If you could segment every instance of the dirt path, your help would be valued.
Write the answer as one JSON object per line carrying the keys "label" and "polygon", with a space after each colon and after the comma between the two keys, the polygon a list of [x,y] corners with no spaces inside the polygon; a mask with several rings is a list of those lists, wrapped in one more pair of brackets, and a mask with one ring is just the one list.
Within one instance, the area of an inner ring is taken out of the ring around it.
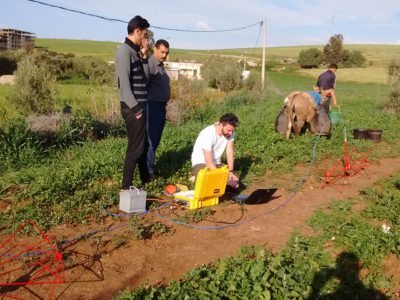
{"label": "dirt path", "polygon": [[[227,203],[215,206],[215,214],[211,217],[214,222],[201,222],[202,226],[220,226],[228,223],[241,222],[241,225],[218,230],[193,229],[173,224],[175,231],[172,235],[165,235],[144,241],[130,241],[128,245],[108,253],[101,253],[93,259],[87,259],[96,254],[95,238],[81,241],[65,249],[73,254],[74,264],[65,273],[67,283],[57,286],[55,292],[57,299],[110,299],[117,293],[127,287],[137,287],[143,284],[166,283],[171,280],[180,278],[186,272],[200,265],[209,263],[221,258],[237,254],[241,246],[262,244],[274,251],[278,251],[283,247],[294,230],[307,231],[306,220],[310,218],[317,208],[325,207],[332,199],[342,199],[358,196],[361,189],[380,179],[385,178],[400,171],[400,158],[384,159],[379,162],[371,163],[369,167],[370,179],[364,171],[351,179],[351,183],[345,186],[342,193],[332,188],[320,189],[321,183],[312,175],[304,183],[302,190],[291,200],[287,202],[292,193],[284,190],[278,190],[275,194],[276,198],[268,203],[259,205],[247,205],[243,212],[239,205]],[[278,184],[282,178],[272,179],[260,179],[247,190],[251,191],[257,188]],[[71,238],[75,236],[80,232],[80,228],[76,228],[73,232],[64,228],[59,228],[53,233],[58,234],[69,232]],[[314,167],[311,174],[323,174],[323,168]],[[167,207],[162,213],[172,218],[171,213]],[[109,225],[121,224],[123,221],[113,221]],[[246,221],[255,216],[259,216],[250,222]],[[286,186],[293,185],[286,182]],[[284,203],[282,207],[274,211]],[[114,233],[119,234],[117,229]]]}

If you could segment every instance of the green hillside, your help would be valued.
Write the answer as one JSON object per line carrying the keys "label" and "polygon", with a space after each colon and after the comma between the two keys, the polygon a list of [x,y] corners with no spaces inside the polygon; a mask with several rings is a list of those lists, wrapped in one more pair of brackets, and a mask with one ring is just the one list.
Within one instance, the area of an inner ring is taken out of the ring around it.
{"label": "green hillside", "polygon": [[55,39],[42,39],[38,38],[35,41],[37,47],[44,47],[52,51],[64,53],[72,53],[79,57],[86,56],[92,56],[101,58],[107,60],[113,60],[114,56],[115,50],[119,43],[115,42],[94,41],[88,40],[77,40]]}
{"label": "green hillside", "polygon": [[[359,50],[368,59],[368,68],[339,69],[337,75],[339,81],[347,81],[370,82],[385,83],[387,79],[387,67],[390,60],[394,57],[400,57],[400,45],[350,45],[344,44],[344,48],[350,50]],[[36,45],[40,47],[45,47],[53,51],[68,53],[73,53],[77,56],[93,56],[101,58],[108,61],[114,59],[115,50],[118,45],[118,42],[107,42],[84,40],[44,39],[36,39]],[[262,48],[239,48],[238,49],[204,50],[171,49],[169,60],[174,61],[179,60],[183,61],[188,60],[193,60],[202,61],[211,55],[220,55],[230,57],[239,58],[246,56],[248,61],[261,62]],[[300,51],[314,47],[322,50],[323,46],[311,46],[267,47],[266,54],[266,58],[267,62],[275,61],[276,63],[285,65],[284,61],[290,59],[296,62]],[[305,70],[301,69],[296,72],[304,75],[315,77],[323,70],[318,69]]]}
{"label": "green hillside", "polygon": [[[102,57],[108,60],[113,59],[115,50],[118,45],[118,42],[109,42],[85,40],[48,39],[42,39],[38,38],[36,41],[37,46],[44,47],[54,51],[68,53],[73,53],[79,56],[93,56]],[[380,67],[385,66],[392,57],[396,56],[400,56],[400,45],[351,45],[344,44],[345,48],[351,50],[358,50],[362,52],[365,57],[375,65]],[[241,57],[243,55],[256,58],[261,60],[262,48],[239,48],[237,49],[205,50],[171,49],[171,58],[174,56],[184,56],[190,59],[203,58],[213,54]],[[323,46],[311,46],[267,47],[267,59],[274,60],[278,60],[286,57],[296,59],[301,51],[313,47],[322,50]]]}

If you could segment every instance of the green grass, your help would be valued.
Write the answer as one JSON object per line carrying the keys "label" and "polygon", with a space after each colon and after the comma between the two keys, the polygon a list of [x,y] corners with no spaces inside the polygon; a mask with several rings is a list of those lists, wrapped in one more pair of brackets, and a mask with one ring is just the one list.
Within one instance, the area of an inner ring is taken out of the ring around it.
{"label": "green grass", "polygon": [[114,60],[115,51],[119,43],[115,42],[96,41],[86,40],[78,40],[56,39],[43,39],[39,38],[35,40],[36,46],[48,48],[49,50],[64,53],[72,53],[79,57],[86,56],[90,56],[97,57],[103,59],[107,61]]}
{"label": "green grass", "polygon": [[[244,91],[233,93],[217,105],[210,104],[199,110],[178,126],[168,123],[158,150],[157,179],[146,187],[147,191],[154,195],[160,194],[164,186],[169,182],[182,183],[190,186],[190,155],[195,138],[202,128],[218,119],[224,112],[233,111],[238,115],[240,122],[236,147],[236,169],[243,180],[248,184],[254,179],[269,171],[275,174],[292,173],[293,167],[298,164],[308,165],[311,157],[315,136],[307,135],[288,140],[274,131],[274,120],[282,106],[285,95],[290,91],[300,89],[310,86],[310,78],[284,73],[269,73],[269,94],[252,93]],[[0,191],[11,186],[14,193],[5,195],[15,204],[21,199],[32,203],[32,210],[19,210],[17,205],[11,212],[3,214],[4,224],[8,224],[9,218],[25,218],[27,213],[30,217],[42,216],[41,212],[57,208],[53,217],[48,213],[41,217],[42,225],[49,226],[66,220],[74,222],[90,215],[98,216],[96,205],[102,203],[113,206],[117,200],[109,194],[117,195],[126,141],[125,139],[111,137],[103,141],[86,143],[81,146],[58,152],[57,156],[52,155],[47,161],[43,155],[39,167],[35,164],[30,164],[18,170],[8,170],[0,180]],[[320,139],[316,152],[317,161],[328,158],[335,162],[343,154],[343,128],[347,127],[350,144],[355,145],[361,150],[373,148],[371,159],[398,155],[400,119],[383,111],[383,106],[386,101],[387,86],[378,84],[343,83],[338,86],[338,100],[342,109],[343,123],[333,128],[331,139]],[[378,128],[383,130],[382,143],[377,144],[351,139],[351,129],[360,128]],[[85,96],[79,97],[89,86],[64,85],[60,87],[67,90],[70,95],[68,99],[75,99],[76,105],[89,105],[84,101],[93,101]],[[79,203],[89,203],[94,203],[81,211]],[[73,211],[79,211],[79,218],[73,218]],[[52,205],[52,201],[57,202],[62,198],[62,204]],[[79,87],[83,89],[74,96]],[[138,184],[139,180],[137,176],[134,185]],[[110,182],[105,188],[103,182]],[[283,188],[291,189],[290,185]],[[41,210],[37,210],[40,203]]]}
{"label": "green grass", "polygon": [[[382,181],[366,193],[358,200],[349,199],[332,201],[327,209],[317,211],[308,222],[314,230],[314,235],[306,237],[295,232],[282,251],[274,254],[260,246],[256,247],[249,246],[243,247],[238,255],[219,260],[212,264],[201,266],[185,274],[182,280],[171,282],[165,285],[144,286],[132,291],[127,289],[114,298],[119,300],[138,299],[206,299],[210,298],[221,299],[390,299],[395,296],[392,286],[395,282],[384,273],[384,262],[391,254],[400,256],[400,229],[396,215],[400,204],[399,190],[400,174],[391,179]],[[392,202],[390,212],[384,211],[384,206],[379,204],[382,193]],[[351,209],[357,202],[367,204],[366,214],[355,212]],[[373,225],[374,217],[384,221],[392,228],[386,232],[378,225]],[[387,219],[388,216],[396,218],[394,223]]]}
{"label": "green grass", "polygon": [[11,88],[13,88],[9,85],[0,85],[0,125],[7,121],[10,118],[17,117],[19,114],[15,109],[13,105],[7,97],[11,92]]}
{"label": "green grass", "polygon": [[[110,115],[114,112],[119,112],[119,100],[114,87],[108,87],[104,85],[78,84],[58,84],[57,90],[58,92],[55,101],[55,111],[60,112],[67,105],[71,106],[75,112],[79,109],[85,109],[90,111],[97,116],[105,116]],[[8,85],[0,85],[0,116],[5,119],[9,119],[18,116],[19,114],[10,99],[6,99],[11,92],[12,86]]]}

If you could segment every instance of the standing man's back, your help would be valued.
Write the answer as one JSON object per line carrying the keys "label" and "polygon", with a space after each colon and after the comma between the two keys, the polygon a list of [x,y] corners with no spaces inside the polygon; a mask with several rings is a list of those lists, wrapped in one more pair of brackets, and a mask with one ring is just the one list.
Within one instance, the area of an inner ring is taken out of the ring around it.
{"label": "standing man's back", "polygon": [[336,73],[338,67],[336,63],[331,63],[329,66],[328,70],[323,73],[319,75],[318,80],[316,85],[316,89],[317,91],[326,90],[327,92],[327,98],[330,103],[330,101],[331,97],[333,102],[333,106],[337,106],[336,94],[335,93],[336,77],[335,73]]}

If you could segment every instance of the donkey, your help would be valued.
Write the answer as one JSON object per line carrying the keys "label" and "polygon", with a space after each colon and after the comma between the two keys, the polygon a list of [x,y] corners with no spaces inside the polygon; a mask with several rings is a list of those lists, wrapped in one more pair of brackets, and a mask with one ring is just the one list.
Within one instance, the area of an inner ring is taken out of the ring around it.
{"label": "donkey", "polygon": [[[326,117],[328,118],[326,107],[321,109],[321,118],[319,118],[319,111],[317,102],[307,92],[295,91],[289,94],[285,99],[285,106],[278,115],[275,122],[275,131],[285,133],[287,140],[290,136],[292,129],[296,135],[300,135],[306,123],[310,124],[310,129],[312,133],[323,133],[323,135],[327,135],[330,131],[330,127],[328,128]],[[321,96],[322,102],[326,103],[326,92],[321,90]]]}

